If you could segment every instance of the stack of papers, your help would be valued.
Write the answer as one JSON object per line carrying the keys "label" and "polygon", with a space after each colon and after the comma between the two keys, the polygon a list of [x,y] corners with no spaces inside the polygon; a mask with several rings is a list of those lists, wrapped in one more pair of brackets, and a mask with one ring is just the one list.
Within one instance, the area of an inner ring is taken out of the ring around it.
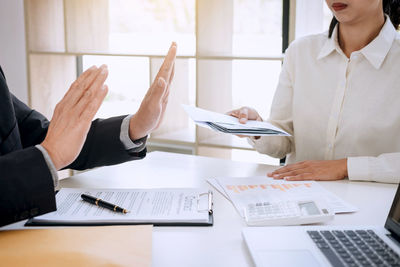
{"label": "stack of papers", "polygon": [[251,120],[244,124],[240,123],[238,119],[231,116],[218,113],[187,105],[182,105],[185,111],[186,111],[190,118],[194,120],[197,125],[221,132],[238,135],[257,136],[291,136],[287,132],[269,123]]}
{"label": "stack of papers", "polygon": [[334,194],[328,191],[314,181],[292,181],[276,180],[262,176],[256,176],[254,177],[237,178],[233,177],[223,177],[208,179],[206,180],[229,200],[230,200],[242,217],[244,217],[244,210],[247,205],[259,202],[272,202],[293,200],[310,199],[321,200],[328,204],[335,213],[344,213],[357,211],[356,207],[344,201]]}

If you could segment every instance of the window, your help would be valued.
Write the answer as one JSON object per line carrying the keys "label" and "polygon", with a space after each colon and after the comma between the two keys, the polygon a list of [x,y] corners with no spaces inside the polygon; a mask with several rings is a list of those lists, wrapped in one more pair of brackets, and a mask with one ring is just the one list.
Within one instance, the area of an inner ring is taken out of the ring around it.
{"label": "window", "polygon": [[96,116],[104,118],[132,113],[132,110],[137,110],[146,92],[150,80],[149,65],[149,58],[141,57],[102,56],[96,56],[86,55],[82,57],[83,69],[88,69],[90,66],[95,65],[107,64],[110,71],[107,81],[107,85],[109,86],[109,92],[106,98]]}
{"label": "window", "polygon": [[234,0],[233,23],[233,34],[232,49],[234,55],[243,55],[259,57],[260,56],[273,56],[279,55],[282,51],[282,15],[283,9],[282,0]]}
{"label": "window", "polygon": [[[46,109],[48,114],[67,89],[69,83],[83,70],[93,65],[108,64],[110,73],[107,82],[110,89],[97,117],[106,117],[135,112],[156,74],[171,41],[178,42],[178,54],[176,64],[176,73],[164,122],[148,141],[151,146],[171,151],[192,151],[198,154],[219,156],[236,159],[257,157],[253,160],[277,164],[279,160],[255,153],[244,139],[228,135],[222,135],[203,128],[197,128],[180,107],[181,103],[193,105],[219,112],[224,112],[245,105],[255,107],[264,118],[268,118],[271,102],[277,85],[283,57],[282,53],[289,30],[288,16],[289,12],[289,0],[107,0],[75,0],[39,1],[27,0],[25,4],[27,12],[27,32],[29,47],[31,105],[40,110]],[[49,68],[51,76],[43,78],[53,97],[48,101],[39,101],[48,98],[49,90],[45,91],[35,81]]]}
{"label": "window", "polygon": [[196,49],[195,24],[195,0],[190,0],[113,0],[108,2],[109,18],[109,50],[113,53],[121,53],[159,55],[165,55],[165,49],[169,47],[171,40],[175,40],[179,45],[179,55],[195,55]]}

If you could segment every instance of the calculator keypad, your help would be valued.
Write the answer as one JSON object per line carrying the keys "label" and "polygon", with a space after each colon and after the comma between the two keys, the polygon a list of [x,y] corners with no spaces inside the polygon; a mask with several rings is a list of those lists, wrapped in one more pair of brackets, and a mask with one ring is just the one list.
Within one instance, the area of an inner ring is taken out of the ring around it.
{"label": "calculator keypad", "polygon": [[261,220],[278,219],[298,217],[301,216],[301,212],[299,208],[297,203],[293,201],[282,201],[274,203],[268,202],[263,202],[251,204],[248,205],[246,211],[248,220],[254,221]]}

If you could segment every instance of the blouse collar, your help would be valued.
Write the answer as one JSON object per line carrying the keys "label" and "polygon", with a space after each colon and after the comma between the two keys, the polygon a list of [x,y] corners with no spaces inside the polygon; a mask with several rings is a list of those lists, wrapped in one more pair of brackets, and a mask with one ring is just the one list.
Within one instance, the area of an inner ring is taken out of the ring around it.
{"label": "blouse collar", "polygon": [[[359,51],[359,52],[363,54],[368,61],[377,69],[379,69],[387,55],[390,49],[397,34],[396,30],[391,22],[389,17],[386,14],[386,19],[385,23],[377,37],[366,46]],[[339,45],[338,38],[338,25],[336,25],[332,33],[332,37],[327,39],[320,52],[317,59],[321,59],[329,55],[336,50],[339,54],[344,55],[342,50]]]}

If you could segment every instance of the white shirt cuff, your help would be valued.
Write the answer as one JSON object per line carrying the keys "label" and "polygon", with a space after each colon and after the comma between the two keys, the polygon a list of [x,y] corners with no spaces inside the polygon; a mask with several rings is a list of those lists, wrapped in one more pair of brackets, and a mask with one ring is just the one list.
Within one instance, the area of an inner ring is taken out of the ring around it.
{"label": "white shirt cuff", "polygon": [[370,173],[371,173],[369,168],[370,166],[369,161],[369,157],[350,157],[347,159],[347,163],[348,175],[349,180],[366,181],[367,181],[371,180]]}
{"label": "white shirt cuff", "polygon": [[129,128],[130,120],[133,115],[129,115],[123,119],[121,126],[120,137],[120,139],[126,150],[128,150],[131,152],[140,152],[144,149],[146,144],[147,136],[144,137],[137,140],[132,141],[130,137],[129,136]]}
{"label": "white shirt cuff", "polygon": [[374,181],[386,183],[400,183],[400,169],[398,164],[399,160],[399,153],[387,153],[381,155],[377,157],[349,157],[347,161],[348,174],[349,180],[368,181]]}
{"label": "white shirt cuff", "polygon": [[58,185],[59,181],[57,170],[54,165],[48,153],[45,148],[40,145],[36,145],[35,147],[40,150],[42,154],[49,169],[53,179],[55,189]]}

